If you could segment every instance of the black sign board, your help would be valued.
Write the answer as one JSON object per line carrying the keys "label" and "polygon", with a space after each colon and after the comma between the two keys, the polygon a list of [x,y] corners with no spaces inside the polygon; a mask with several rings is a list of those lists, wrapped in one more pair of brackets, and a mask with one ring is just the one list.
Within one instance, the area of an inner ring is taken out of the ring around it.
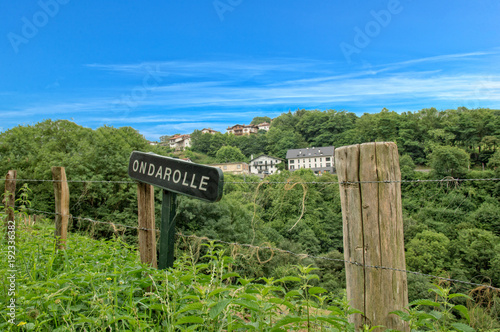
{"label": "black sign board", "polygon": [[175,193],[187,195],[196,198],[211,202],[217,202],[222,198],[223,180],[223,174],[221,169],[209,166],[194,163],[150,153],[134,151],[130,157],[128,172],[129,176],[133,179],[153,185]]}

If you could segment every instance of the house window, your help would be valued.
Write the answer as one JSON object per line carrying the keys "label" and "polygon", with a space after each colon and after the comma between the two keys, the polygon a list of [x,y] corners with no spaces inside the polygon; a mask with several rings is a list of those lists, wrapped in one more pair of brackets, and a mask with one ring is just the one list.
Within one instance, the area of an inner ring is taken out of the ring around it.
{"label": "house window", "polygon": [[291,164],[290,169],[294,169],[294,165],[292,165]]}
{"label": "house window", "polygon": [[309,164],[309,168],[311,168],[311,164]]}
{"label": "house window", "polygon": [[330,157],[326,157],[326,161],[330,161]]}
{"label": "house window", "polygon": [[326,163],[326,167],[331,167],[331,163]]}
{"label": "house window", "polygon": [[294,160],[290,160],[289,162],[290,164],[294,164]]}

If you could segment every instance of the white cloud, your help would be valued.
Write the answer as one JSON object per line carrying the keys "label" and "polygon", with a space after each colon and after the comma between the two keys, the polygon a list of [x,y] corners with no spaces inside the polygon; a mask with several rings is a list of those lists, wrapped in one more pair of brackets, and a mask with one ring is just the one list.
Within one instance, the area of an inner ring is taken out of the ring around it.
{"label": "white cloud", "polygon": [[[173,61],[118,65],[91,64],[87,67],[118,73],[145,75],[145,68],[157,66],[162,76],[190,76],[190,79],[169,79],[148,88],[144,97],[130,107],[119,102],[122,95],[131,95],[133,87],[125,88],[118,83],[98,93],[95,88],[79,96],[61,95],[58,100],[44,101],[45,95],[41,95],[41,100],[30,104],[17,103],[15,107],[2,111],[3,121],[18,123],[20,111],[27,118],[74,117],[80,123],[155,126],[147,131],[164,134],[166,128],[174,128],[178,131],[189,131],[209,126],[225,129],[226,125],[263,115],[278,115],[278,110],[302,108],[336,108],[342,104],[348,111],[371,110],[378,111],[383,107],[396,107],[400,110],[410,110],[417,105],[432,107],[438,104],[452,107],[463,105],[476,105],[482,107],[500,108],[500,79],[497,68],[486,65],[497,60],[499,51],[492,52],[474,52],[426,57],[371,67],[349,72],[338,70],[333,63],[295,59],[276,59],[261,61]],[[461,69],[461,61],[468,61],[462,68],[471,68],[470,63],[476,64],[472,70]],[[451,61],[458,65],[446,66]],[[137,85],[141,84],[143,78],[139,78]]]}

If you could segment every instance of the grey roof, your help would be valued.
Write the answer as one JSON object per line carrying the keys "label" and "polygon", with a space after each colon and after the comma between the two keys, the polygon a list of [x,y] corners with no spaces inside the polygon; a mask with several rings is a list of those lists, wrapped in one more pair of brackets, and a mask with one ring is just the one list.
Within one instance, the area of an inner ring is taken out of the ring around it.
{"label": "grey roof", "polygon": [[334,146],[328,146],[326,147],[317,147],[297,149],[292,149],[287,151],[286,158],[288,159],[297,158],[314,157],[329,156],[333,156],[334,154]]}
{"label": "grey roof", "polygon": [[250,160],[250,162],[251,162],[257,159],[262,157],[266,157],[278,160],[282,160],[283,162],[283,159],[281,158],[271,156],[263,154],[264,155],[261,155]]}

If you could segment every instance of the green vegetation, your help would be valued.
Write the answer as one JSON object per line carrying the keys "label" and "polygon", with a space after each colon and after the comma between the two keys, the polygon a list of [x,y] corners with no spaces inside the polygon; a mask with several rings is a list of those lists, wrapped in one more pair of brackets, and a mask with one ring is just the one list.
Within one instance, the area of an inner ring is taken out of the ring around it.
{"label": "green vegetation", "polygon": [[[311,111],[299,110],[282,114],[273,120],[269,132],[262,132],[249,136],[237,136],[225,134],[202,134],[200,130],[192,134],[193,150],[213,156],[224,145],[238,147],[246,157],[255,156],[263,153],[284,158],[288,149],[332,145],[336,147],[366,142],[383,141],[396,141],[400,153],[407,155],[419,166],[431,162],[431,155],[436,151],[433,158],[444,157],[443,153],[455,154],[460,171],[469,166],[468,158],[463,156],[462,149],[469,157],[471,166],[497,167],[495,161],[488,165],[500,141],[500,110],[480,109],[471,110],[462,107],[455,110],[438,111],[435,107],[414,112],[404,112],[400,114],[384,108],[381,112],[372,114],[366,113],[361,116],[345,111],[328,110],[324,111],[315,110]],[[452,174],[451,170],[458,170],[451,165],[440,170],[439,175],[461,176],[463,173]],[[445,146],[452,147],[452,149],[441,149]]]}
{"label": "green vegetation", "polygon": [[[16,127],[0,134],[0,174],[6,174],[9,169],[17,169],[18,179],[51,179],[51,166],[65,166],[68,179],[83,182],[70,182],[70,210],[74,218],[69,223],[73,241],[80,241],[69,252],[88,243],[80,234],[89,235],[107,245],[130,246],[127,254],[116,248],[102,249],[103,253],[121,252],[121,259],[108,258],[106,267],[95,264],[96,271],[79,261],[82,271],[97,274],[122,269],[126,272],[129,257],[138,270],[135,249],[137,230],[92,223],[78,216],[137,227],[137,199],[135,183],[98,181],[127,181],[128,158],[133,150],[148,151],[173,157],[188,158],[200,163],[215,163],[219,150],[238,151],[238,161],[265,153],[283,158],[288,148],[330,145],[338,146],[371,141],[396,141],[401,155],[400,161],[403,180],[437,180],[447,177],[447,182],[402,182],[403,213],[407,269],[461,280],[500,286],[500,217],[499,213],[500,181],[454,181],[449,177],[467,179],[500,178],[498,139],[500,135],[500,110],[470,109],[440,111],[430,109],[400,114],[386,110],[376,114],[357,115],[343,111],[299,111],[286,113],[273,120],[270,131],[248,136],[192,133],[193,147],[181,153],[159,146],[152,146],[132,128],[102,127],[96,130],[84,128],[68,121],[45,121],[36,125]],[[225,175],[224,196],[218,204],[212,204],[184,197],[178,198],[177,230],[183,234],[288,250],[298,255],[278,251],[233,247],[216,259],[224,260],[232,273],[237,273],[241,278],[230,277],[231,285],[240,288],[244,286],[241,280],[253,279],[252,284],[264,285],[273,278],[272,286],[300,290],[303,273],[297,266],[312,268],[316,276],[310,285],[328,290],[330,301],[341,298],[345,287],[341,212],[337,176],[328,174],[317,177],[309,170],[275,173],[262,182],[258,177]],[[470,325],[480,330],[494,331],[500,319],[498,294],[473,291],[469,296],[480,305],[470,307],[466,298],[457,298],[457,305],[469,305]],[[72,269],[48,249],[38,250],[46,245],[29,242],[26,237],[24,272],[28,275],[46,275],[54,267],[51,278],[68,278],[60,274]],[[18,198],[29,193],[31,199],[15,203],[41,211],[55,211],[52,182],[29,182],[29,191],[20,180]],[[429,278],[408,274],[410,301],[435,300]],[[179,241],[177,256],[178,264],[194,269],[195,264],[211,264],[208,256],[193,263],[188,244]],[[52,294],[65,287],[46,277],[43,286]],[[449,284],[449,293],[470,293],[470,286]],[[111,319],[97,313],[104,304],[96,304],[86,316]],[[81,258],[100,257],[100,253],[82,250]],[[138,304],[130,302],[128,312],[139,316]],[[451,327],[447,324],[422,325],[421,329]],[[37,237],[48,239],[47,231],[41,225]],[[133,293],[130,298],[118,297],[118,303],[125,303],[137,296]],[[120,328],[136,329],[124,319]],[[159,221],[160,204],[158,192],[156,210]],[[274,285],[283,275],[292,278]],[[50,327],[64,326],[64,318]],[[423,167],[431,171],[426,173],[414,170]],[[168,316],[163,316],[154,323],[161,324]],[[210,315],[210,307],[204,307],[204,315]],[[462,317],[458,311],[450,310],[453,316]],[[104,283],[94,288],[104,292]],[[317,258],[299,256],[306,253]],[[283,296],[280,290],[272,296]],[[293,301],[306,301],[304,296]],[[203,248],[201,256],[208,253]],[[283,318],[278,315],[273,321]]]}
{"label": "green vegetation", "polygon": [[229,162],[238,162],[245,161],[245,157],[242,153],[237,147],[229,146],[223,146],[217,151],[216,156],[218,162],[226,163]]}
{"label": "green vegetation", "polygon": [[[345,301],[331,298],[326,289],[310,284],[318,278],[311,267],[297,266],[297,276],[287,276],[277,279],[264,277],[256,280],[243,277],[231,270],[232,261],[219,246],[212,243],[201,246],[202,253],[180,254],[173,269],[166,271],[154,269],[140,264],[136,250],[118,238],[107,240],[90,240],[84,236],[72,233],[67,243],[67,250],[56,251],[52,227],[44,223],[18,228],[16,243],[17,249],[16,264],[19,270],[16,281],[17,288],[16,325],[11,325],[4,309],[0,314],[0,330],[5,331],[172,331],[250,331],[280,331],[296,326],[325,331],[353,330],[345,318],[354,311],[349,309]],[[2,303],[8,303],[7,284],[3,284]],[[0,270],[4,276],[9,269],[5,260],[1,260]],[[297,288],[291,288],[286,285],[290,282],[296,282]]]}
{"label": "green vegetation", "polygon": [[[25,224],[18,218],[19,224],[16,239],[16,265],[19,270],[16,276],[16,325],[11,324],[5,310],[0,313],[0,328],[4,331],[237,331],[286,331],[299,329],[310,331],[354,331],[354,327],[348,321],[348,316],[360,312],[350,308],[345,298],[335,297],[327,290],[317,285],[316,267],[294,265],[295,275],[254,279],[242,276],[234,270],[234,261],[222,247],[212,242],[196,247],[196,243],[189,243],[190,250],[179,252],[174,268],[165,271],[151,268],[140,263],[137,251],[118,237],[108,240],[90,240],[85,236],[71,233],[65,250],[57,251],[53,234],[53,227],[45,222],[29,225]],[[436,286],[433,291],[443,297],[440,302],[425,300],[415,301],[407,312],[394,312],[415,327],[426,327],[436,331],[448,331],[451,326],[457,331],[475,331],[469,327],[470,315],[466,306],[450,303],[454,297],[467,297],[460,294],[448,294],[449,290]],[[4,283],[0,297],[4,303],[11,301]],[[416,310],[422,305],[435,306],[435,310],[428,313]],[[6,275],[9,268],[3,259],[0,265],[1,275]],[[452,315],[452,309],[463,315],[461,320]],[[2,236],[2,247],[5,241]]]}

